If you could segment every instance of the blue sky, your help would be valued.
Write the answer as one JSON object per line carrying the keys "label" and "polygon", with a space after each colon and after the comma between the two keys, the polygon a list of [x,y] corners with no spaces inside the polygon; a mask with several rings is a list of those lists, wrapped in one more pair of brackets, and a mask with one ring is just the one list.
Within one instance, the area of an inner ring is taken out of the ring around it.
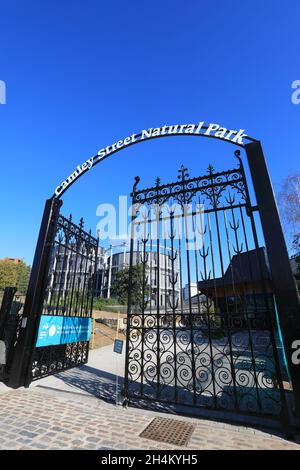
{"label": "blue sky", "polygon": [[[121,1],[105,2],[101,0],[10,1],[1,2],[0,31],[0,79],[5,81],[7,89],[7,103],[0,106],[1,212],[0,256],[20,257],[31,264],[45,199],[52,195],[54,188],[72,172],[74,168],[100,149],[144,128],[201,121],[219,123],[228,128],[244,128],[248,134],[262,141],[273,183],[276,191],[286,174],[299,168],[299,140],[300,106],[291,103],[291,83],[300,78],[299,27],[300,4],[297,0],[282,2],[278,0],[220,1]],[[72,212],[75,220],[83,216],[94,233],[97,223],[96,208],[99,203],[116,203],[118,195],[130,193],[135,174],[141,175],[141,185],[151,185],[158,174],[165,183],[176,178],[177,170],[182,163],[189,167],[191,176],[203,174],[211,161],[218,170],[234,166],[233,147],[222,143],[203,139],[178,137],[147,142],[122,151],[103,162],[82,178],[65,194],[62,211],[65,215]]]}

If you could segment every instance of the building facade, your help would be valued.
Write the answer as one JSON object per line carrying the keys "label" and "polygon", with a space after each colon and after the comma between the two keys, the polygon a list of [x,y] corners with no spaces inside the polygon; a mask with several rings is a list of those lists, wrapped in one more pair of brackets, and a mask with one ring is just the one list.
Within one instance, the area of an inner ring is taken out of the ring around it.
{"label": "building facade", "polygon": [[[170,309],[169,300],[172,295],[172,286],[171,281],[172,277],[172,264],[169,255],[169,251],[167,248],[166,253],[160,251],[159,258],[157,251],[146,251],[147,261],[145,271],[145,275],[149,289],[148,307],[156,307],[159,300],[159,306],[166,310]],[[99,269],[97,273],[96,290],[96,295],[106,298],[113,297],[113,288],[116,282],[118,272],[123,269],[129,267],[130,263],[130,253],[125,250],[114,254],[111,246],[106,257],[103,253],[100,257]],[[179,272],[179,262],[175,260],[174,265],[174,275],[177,280],[174,287],[175,295],[175,300],[178,299],[180,301],[181,286]],[[142,254],[138,251],[133,251],[133,267],[142,262]],[[160,299],[157,299],[158,284],[159,286]]]}

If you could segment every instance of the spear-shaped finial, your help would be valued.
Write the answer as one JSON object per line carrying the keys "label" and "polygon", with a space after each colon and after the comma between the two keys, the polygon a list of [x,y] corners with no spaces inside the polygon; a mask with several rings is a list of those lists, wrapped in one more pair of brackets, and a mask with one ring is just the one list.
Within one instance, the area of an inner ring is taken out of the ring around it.
{"label": "spear-shaped finial", "polygon": [[207,171],[208,171],[209,175],[212,175],[214,171],[214,168],[212,164],[209,164]]}
{"label": "spear-shaped finial", "polygon": [[82,216],[79,222],[79,226],[82,230],[84,226],[84,220]]}
{"label": "spear-shaped finial", "polygon": [[186,179],[190,177],[189,176],[188,169],[183,166],[185,165],[181,165],[181,167],[178,171],[178,179],[182,181],[182,182],[186,180]]}
{"label": "spear-shaped finial", "polygon": [[136,191],[138,183],[140,182],[140,178],[139,176],[135,176],[134,181],[133,190],[132,194],[134,195]]}

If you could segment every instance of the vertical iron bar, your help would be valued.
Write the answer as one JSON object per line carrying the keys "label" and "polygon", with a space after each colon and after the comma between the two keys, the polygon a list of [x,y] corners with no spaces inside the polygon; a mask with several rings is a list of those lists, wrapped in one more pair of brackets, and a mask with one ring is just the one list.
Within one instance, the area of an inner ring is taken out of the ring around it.
{"label": "vertical iron bar", "polygon": [[168,287],[167,282],[167,252],[166,237],[165,226],[164,229],[164,272],[164,283],[165,293],[164,297],[165,309],[164,308],[165,316],[167,313],[167,298],[168,300],[167,291]]}
{"label": "vertical iron bar", "polygon": [[174,230],[174,213],[175,212],[171,211],[170,216],[170,228],[171,234],[170,232],[171,248],[171,274],[172,284],[171,282],[172,290],[172,304],[173,330],[173,336],[174,358],[174,383],[175,391],[174,398],[176,403],[178,399],[177,378],[177,359],[176,342],[177,344],[176,337],[176,309],[177,311],[175,300],[175,287],[177,280],[175,277],[175,272],[174,265],[177,254],[178,253],[174,254],[174,239],[175,235]]}
{"label": "vertical iron bar", "polygon": [[[190,265],[189,242],[188,226],[185,211],[185,207],[183,207],[184,218],[185,228],[185,247],[186,251],[187,269],[188,286],[189,306],[189,320],[191,348],[191,359],[192,371],[193,393],[193,401],[195,405],[197,400],[196,389],[196,367],[195,363],[194,340],[194,321],[192,313],[191,290],[191,280]],[[183,187],[184,189],[184,182]]]}
{"label": "vertical iron bar", "polygon": [[[93,307],[94,295],[96,287],[96,283],[97,279],[96,276],[98,261],[99,240],[99,237],[97,237],[97,246],[95,247],[94,258],[94,264],[93,269],[91,274],[92,276],[91,283],[92,281],[92,293],[90,303],[90,313],[89,318],[93,318]],[[87,354],[86,361],[88,361],[89,351],[89,341],[88,343],[87,350]],[[90,244],[89,242],[89,246],[90,248]],[[91,260],[92,266],[93,264]],[[117,327],[118,329],[118,325],[117,323]]]}
{"label": "vertical iron bar", "polygon": [[158,196],[158,188],[157,190],[156,212],[157,226],[157,238],[156,242],[157,256],[157,304],[156,308],[157,336],[157,399],[160,400],[160,206]]}
{"label": "vertical iron bar", "polygon": [[214,283],[215,301],[217,311],[219,309],[220,309],[218,302],[217,288],[216,283],[216,279],[215,264],[214,255],[213,244],[212,231],[210,219],[210,215],[208,212],[207,216],[209,233],[210,246],[211,258],[212,270],[212,274]]}
{"label": "vertical iron bar", "polygon": [[[81,218],[79,225],[79,232],[80,233],[76,234],[75,245],[76,248],[75,261],[73,269],[71,293],[70,302],[69,302],[67,315],[70,316],[72,315],[74,309],[73,308],[73,300],[75,284],[77,272],[77,266],[79,255],[79,249],[81,244],[82,232],[83,225],[83,221]],[[76,289],[75,291],[75,299],[76,297]],[[76,303],[76,298],[75,301]]]}
{"label": "vertical iron bar", "polygon": [[[87,295],[88,297],[88,280],[89,282],[88,274],[89,268],[90,270],[89,262],[89,260],[92,266],[93,262],[92,259],[90,260],[90,256],[93,252],[93,246],[92,248],[89,242],[88,247],[86,247],[86,254],[81,254],[84,259],[84,267],[83,272],[81,276],[83,275],[83,283],[81,296],[80,309],[80,316],[82,316],[83,309],[84,305],[85,296]],[[98,253],[96,253],[96,261]],[[99,238],[97,238],[98,242],[99,245]]]}
{"label": "vertical iron bar", "polygon": [[[208,293],[206,293],[206,306],[208,321],[207,319],[208,333],[208,337],[210,350],[211,362],[211,369],[213,388],[213,399],[215,408],[217,408],[217,399],[215,379],[215,374],[214,357],[212,343],[211,325],[210,310],[209,312],[210,306],[208,302]],[[207,263],[206,259],[208,255],[208,249],[207,251],[207,255],[205,255],[205,241],[204,243],[205,227],[204,229],[201,217],[201,213],[199,214],[200,222],[200,228],[202,239],[202,243],[204,271],[204,279],[207,285],[209,278],[207,271]],[[213,275],[215,280],[214,260],[213,253],[212,241],[210,224],[209,217],[208,213],[208,222],[210,242],[210,248],[211,254]],[[216,293],[215,298],[217,299]]]}
{"label": "vertical iron bar", "polygon": [[[72,280],[71,275],[71,270],[73,262],[72,256],[73,254],[69,243],[66,247],[66,272],[63,279],[64,279],[63,293],[62,300],[63,301],[62,308],[62,314],[66,314],[65,313],[67,309],[67,305],[69,300],[69,293],[70,285]],[[59,297],[58,300],[59,302]]]}
{"label": "vertical iron bar", "polygon": [[[183,291],[182,272],[182,257],[181,242],[181,238],[180,240],[181,234],[179,233],[178,245],[179,259],[179,269],[180,277],[179,275],[180,285],[180,299],[181,315],[182,321],[183,319]],[[179,226],[179,221],[178,224]]]}
{"label": "vertical iron bar", "polygon": [[136,175],[132,195],[132,204],[131,227],[130,252],[129,263],[128,293],[127,317],[126,340],[125,370],[124,391],[124,397],[123,406],[127,406],[129,398],[129,393],[128,388],[129,380],[128,376],[129,374],[130,346],[131,320],[132,294],[132,277],[133,261],[134,239],[134,221],[136,217],[137,213],[137,207],[135,201],[135,195],[137,186],[140,180],[141,179]]}
{"label": "vertical iron bar", "polygon": [[[66,227],[62,223],[59,228],[63,231],[64,235],[63,244],[64,242],[63,251],[63,257],[61,265],[61,269],[60,274],[58,272],[59,280],[59,288],[57,298],[57,303],[56,310],[58,313],[61,309],[61,314],[64,314],[66,310],[66,305],[68,293],[69,282],[70,262],[71,248],[69,243],[72,223],[72,218],[71,213],[67,222],[68,226]],[[60,302],[61,292],[62,290],[62,309],[59,305]],[[60,256],[60,246],[59,244],[58,252],[58,256]]]}
{"label": "vertical iron bar", "polygon": [[[199,284],[198,265],[198,255],[197,246],[196,227],[196,222],[194,219],[194,217],[192,213],[192,217],[194,236],[194,246],[195,266],[196,276],[197,296],[197,300],[198,314],[200,319],[201,311],[200,300],[199,287],[198,289]],[[196,219],[197,211],[196,209],[195,219]],[[201,217],[201,212],[200,214],[200,219]]]}
{"label": "vertical iron bar", "polygon": [[144,348],[145,326],[145,311],[147,307],[147,304],[145,300],[146,294],[146,265],[147,261],[146,254],[146,245],[148,241],[148,237],[146,235],[146,223],[145,221],[144,233],[144,237],[142,240],[143,247],[143,251],[142,270],[143,268],[142,277],[142,310],[141,321],[142,319],[141,328],[141,368],[142,372],[141,377],[141,394],[143,397],[143,391],[144,369]]}
{"label": "vertical iron bar", "polygon": [[150,299],[150,304],[149,308],[150,312],[150,317],[152,313],[152,293],[153,275],[153,256],[152,237],[152,231],[149,232],[151,232],[150,235],[150,293],[149,291]]}

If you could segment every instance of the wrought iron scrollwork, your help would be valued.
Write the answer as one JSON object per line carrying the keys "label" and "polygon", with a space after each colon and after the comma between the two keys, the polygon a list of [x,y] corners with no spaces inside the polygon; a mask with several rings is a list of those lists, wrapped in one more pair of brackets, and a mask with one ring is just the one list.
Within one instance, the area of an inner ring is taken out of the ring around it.
{"label": "wrought iron scrollwork", "polygon": [[245,204],[247,200],[245,186],[245,178],[240,164],[238,168],[231,170],[217,173],[210,164],[208,168],[207,175],[196,178],[190,178],[187,168],[182,165],[179,171],[177,182],[161,185],[159,177],[157,178],[155,186],[138,191],[137,186],[139,179],[135,184],[134,192],[130,195],[133,197],[133,204],[141,205],[142,204],[156,204],[160,206],[167,202],[171,198],[180,204],[187,204],[192,201],[195,195],[202,196],[204,201],[214,210],[222,204],[233,204],[225,200],[230,197],[228,191],[230,190],[244,200]]}
{"label": "wrought iron scrollwork", "polygon": [[[177,181],[166,184],[157,179],[155,186],[139,190],[136,179],[131,201],[140,209],[143,204],[146,208],[143,220],[136,219],[135,224],[144,224],[145,234],[139,242],[142,247],[140,261],[143,267],[142,286],[150,285],[150,295],[136,308],[130,304],[128,312],[127,365],[125,383],[125,400],[153,400],[170,405],[187,405],[260,416],[279,417],[284,403],[284,394],[281,374],[278,370],[277,350],[279,342],[278,332],[274,326],[274,307],[271,281],[264,247],[259,243],[244,170],[239,152],[235,152],[239,165],[234,169],[218,172],[210,165],[206,174],[196,178],[191,178],[186,167],[181,165]],[[181,206],[190,205],[190,212],[175,213],[174,202]],[[151,220],[151,205],[155,206],[156,216]],[[151,237],[150,228],[155,223],[155,238]],[[185,282],[188,294],[184,300],[182,292]],[[132,244],[132,249],[138,251],[136,239]],[[184,226],[184,236],[180,231],[181,222]],[[163,211],[166,204],[172,207],[167,211]],[[194,282],[195,288],[192,296],[191,287]]]}
{"label": "wrought iron scrollwork", "polygon": [[[98,239],[92,236],[91,231],[84,231],[84,222],[81,217],[78,226],[73,222],[71,214],[67,219],[60,214],[57,221],[56,234],[52,247],[46,287],[44,293],[43,315],[55,315],[67,317],[73,316],[80,317],[92,317],[92,305],[94,293],[95,275],[97,265]],[[86,340],[74,343],[35,348],[33,356],[32,375],[32,380],[87,362],[89,345]]]}

